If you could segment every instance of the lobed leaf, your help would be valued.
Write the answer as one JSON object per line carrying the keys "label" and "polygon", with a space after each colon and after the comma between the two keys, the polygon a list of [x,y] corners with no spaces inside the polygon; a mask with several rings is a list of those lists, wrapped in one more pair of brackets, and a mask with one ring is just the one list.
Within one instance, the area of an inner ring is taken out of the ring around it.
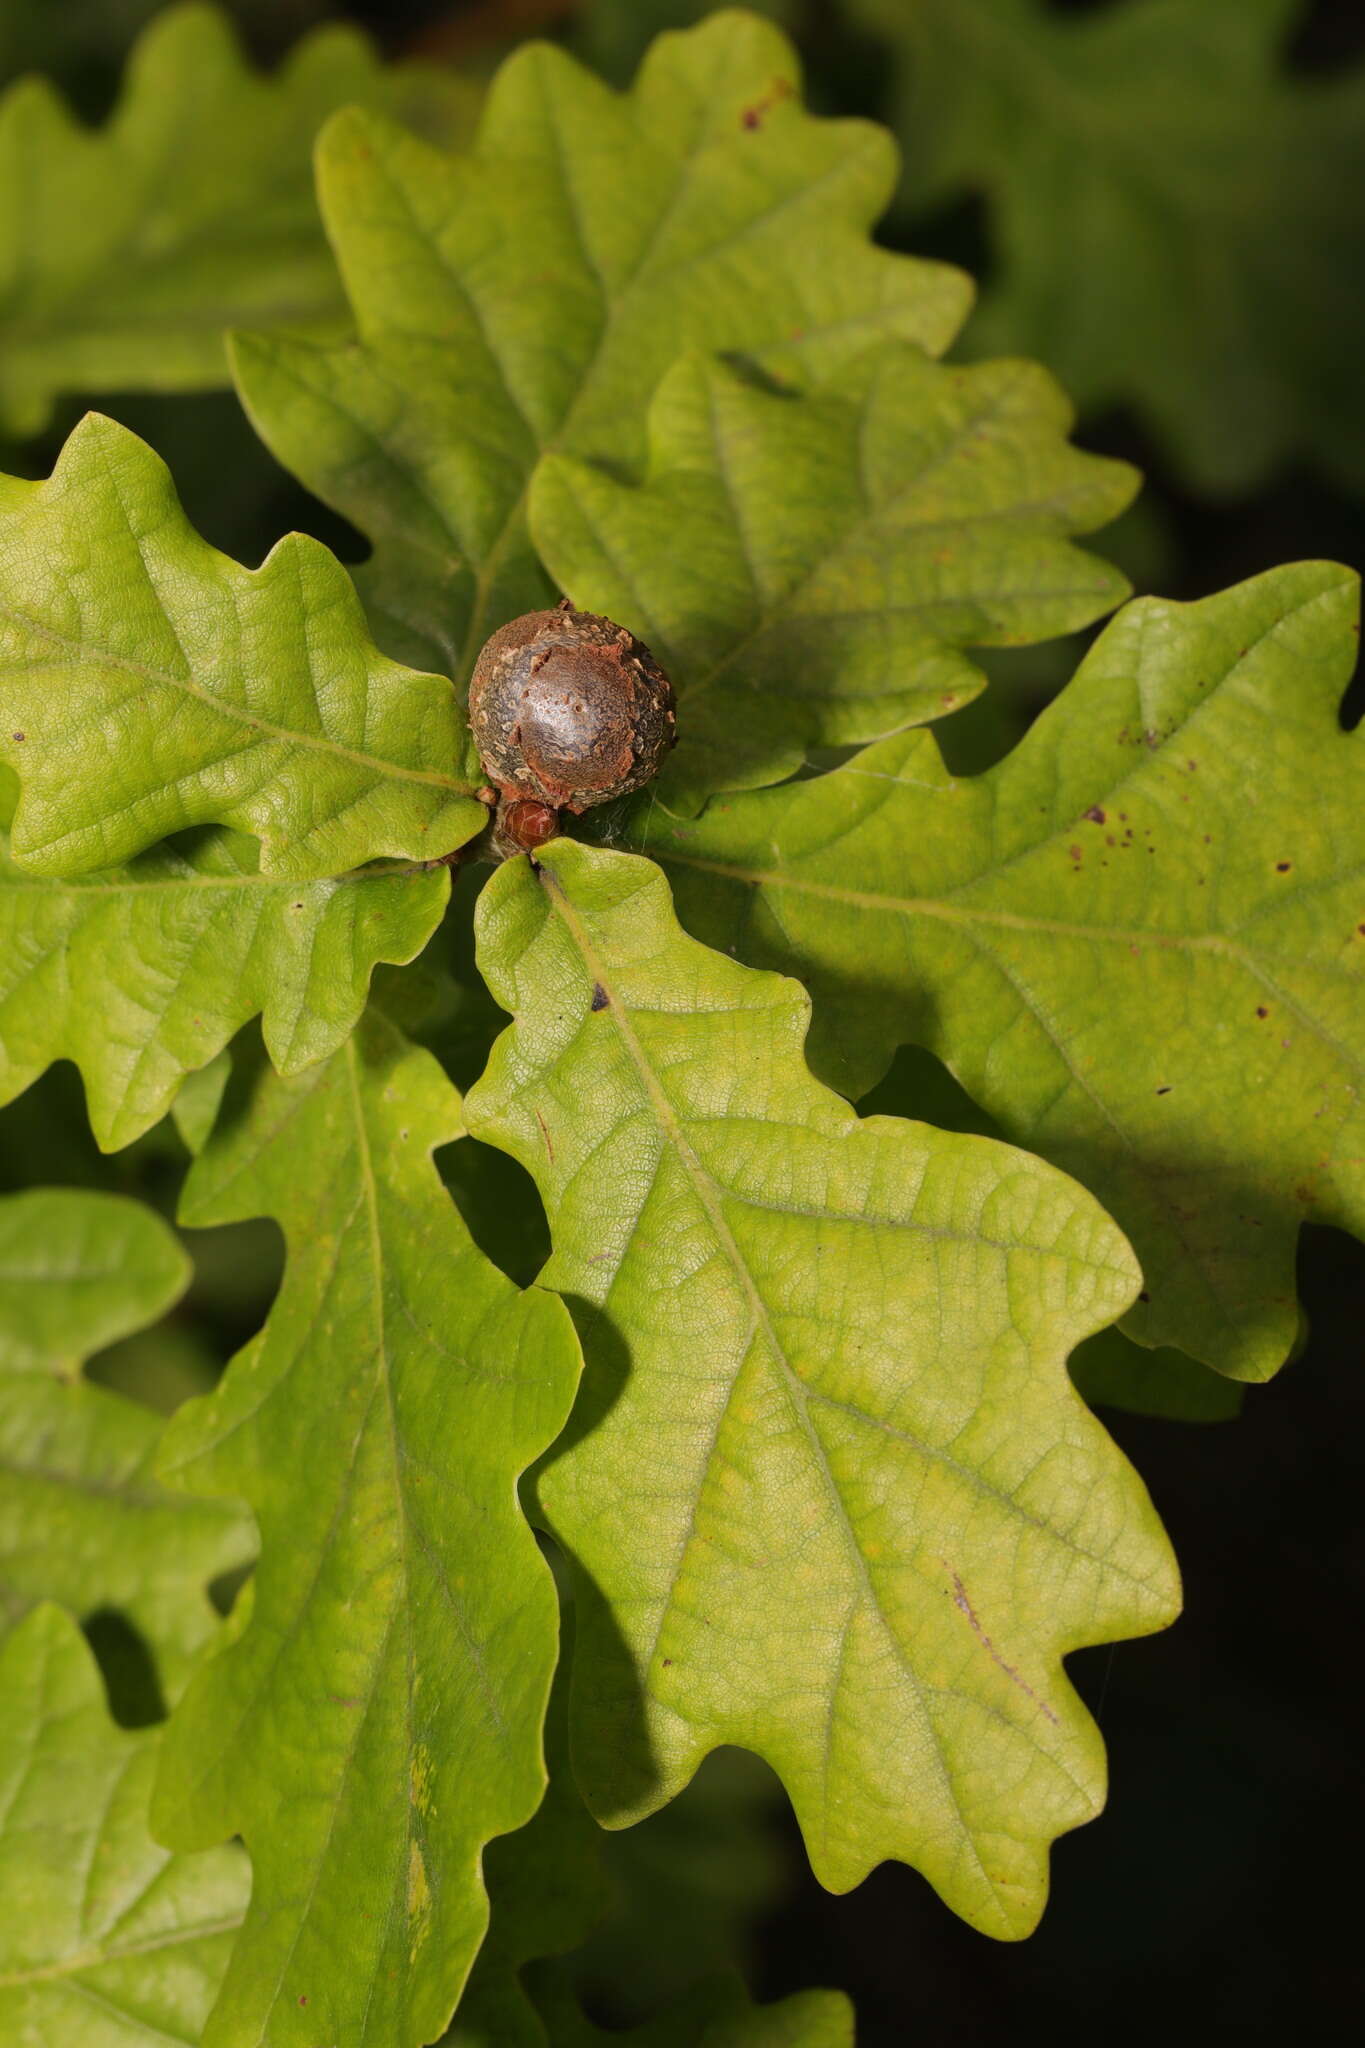
{"label": "lobed leaf", "polygon": [[319,196],[356,320],[358,339],[339,347],[311,347],[282,336],[246,337],[235,348],[239,387],[256,427],[281,461],[375,543],[360,581],[378,635],[389,650],[463,680],[488,632],[508,618],[555,598],[525,531],[526,490],[543,449],[629,465],[644,460],[647,402],[670,363],[688,346],[741,354],[770,374],[817,382],[879,341],[895,337],[938,352],[948,345],[966,309],[969,285],[957,272],[874,249],[867,233],[895,184],[891,139],[862,121],[815,121],[800,109],[796,57],[777,29],[753,16],[725,9],[691,32],[656,41],[631,92],[620,96],[552,46],[534,43],[512,55],[493,82],[473,154],[454,161],[368,114],[347,112],[328,124],[319,147]]}
{"label": "lobed leaf", "polygon": [[965,645],[1009,645],[1081,627],[1119,602],[1129,588],[1117,570],[1071,546],[1066,536],[1101,525],[1122,511],[1138,481],[1128,466],[1078,453],[1065,443],[1071,408],[1046,373],[1022,362],[947,369],[902,346],[868,354],[802,401],[754,386],[720,363],[695,356],[679,362],[660,384],[651,415],[652,475],[643,488],[570,456],[547,456],[536,473],[530,500],[531,533],[551,575],[583,605],[624,622],[646,639],[673,679],[679,698],[678,747],[659,780],[665,801],[694,808],[710,791],[776,782],[800,766],[811,746],[854,743],[938,717],[977,696],[986,679],[961,651]]}
{"label": "lobed leaf", "polygon": [[1043,1163],[993,1142],[854,1114],[812,1079],[800,1053],[810,1005],[795,985],[744,968],[683,935],[653,864],[561,840],[497,873],[481,900],[480,960],[495,995],[516,1017],[467,1104],[473,1130],[523,1162],[542,1189],[556,1248],[544,1278],[578,1305],[588,1371],[575,1425],[539,1480],[543,1511],[578,1572],[581,1656],[575,1674],[575,1763],[591,1808],[607,1825],[624,1826],[667,1801],[713,1747],[732,1742],[763,1754],[788,1786],[820,1880],[842,1891],[888,1855],[913,1862],[964,1917],[1003,1937],[1028,1932],[1043,1904],[1047,1842],[1094,1813],[1103,1793],[1103,1748],[1060,1663],[1069,1649],[1163,1626],[1177,1599],[1171,1557],[1141,1485],[1068,1384],[1067,1350],[1129,1303],[1139,1277],[1128,1246],[1090,1198]]}
{"label": "lobed leaf", "polygon": [[62,392],[122,389],[173,391],[213,389],[229,382],[222,332],[243,323],[322,334],[339,327],[345,304],[317,214],[311,178],[311,146],[324,118],[339,106],[362,102],[458,137],[471,121],[476,94],[466,82],[433,69],[381,67],[365,38],[346,28],[329,27],[301,41],[276,78],[262,79],[244,62],[230,20],[215,7],[192,4],[169,8],[145,30],[132,54],[121,99],[104,130],[82,127],[46,79],[25,78],[0,99],[0,424],[13,436],[37,433]]}
{"label": "lobed leaf", "polygon": [[[1202,1422],[1229,1420],[1241,1412],[1245,1389],[1175,1349],[1144,1347],[1111,1326],[1079,1345],[1069,1360],[1070,1377],[1088,1404],[1171,1420]],[[920,1045],[902,1044],[885,1076],[858,1103],[859,1115],[891,1114],[949,1129],[998,1138],[1004,1136],[997,1122],[983,1112],[937,1058]]]}
{"label": "lobed leaf", "polygon": [[[589,1816],[575,1785],[570,1762],[567,1711],[573,1609],[569,1609],[546,1725],[546,1758],[550,1779],[543,1803],[527,1827],[490,1845],[485,1864],[491,1912],[489,1929],[444,2048],[557,2048],[585,2025],[579,2004],[605,1984],[622,2014],[658,2010],[682,2031],[665,2036],[691,2042],[716,2017],[752,2013],[731,1965],[753,1925],[771,1909],[782,1887],[785,1863],[775,1843],[773,1781],[753,1757],[731,1750],[711,1759],[681,1798],[642,1828],[607,1836]],[[647,2026],[627,2038],[653,2041],[655,2031]]]}
{"label": "lobed leaf", "polygon": [[568,1755],[567,1681],[572,1616],[565,1614],[561,1650],[546,1717],[545,1748],[548,1782],[540,1805],[525,1827],[490,1844],[484,1862],[490,1909],[489,1929],[442,2048],[551,2048],[551,2037],[521,1978],[528,1963],[572,1951],[586,1939],[606,1908],[607,1890],[601,1831],[585,1809],[574,1783]]}
{"label": "lobed leaf", "polygon": [[1166,1420],[1203,1423],[1233,1420],[1242,1410],[1244,1388],[1172,1348],[1144,1348],[1113,1327],[1088,1340],[1074,1353],[1070,1362],[1071,1378],[1088,1404]]}
{"label": "lobed leaf", "polygon": [[572,1395],[578,1357],[567,1315],[547,1296],[520,1293],[475,1249],[437,1177],[430,1154],[460,1133],[460,1099],[433,1061],[374,1012],[333,1057],[290,1079],[249,1063],[230,1087],[216,1128],[187,1178],[183,1215],[195,1227],[267,1214],[281,1222],[289,1251],[283,1287],[263,1332],[239,1355],[216,1393],[180,1412],[169,1430],[162,1467],[180,1483],[249,1498],[263,1539],[251,1614],[230,1647],[199,1674],[170,1724],[153,1815],[159,1833],[185,1847],[242,1833],[254,1857],[252,1905],[204,2041],[211,2048],[269,2039],[273,2048],[314,2048],[321,2040],[415,2048],[444,2029],[487,1923],[479,1860],[487,1840],[528,1820],[545,1784],[539,1734],[557,1646],[554,1584],[517,1509],[516,1477],[559,1433]]}
{"label": "lobed leaf", "polygon": [[206,1592],[211,1579],[250,1560],[254,1547],[249,1519],[233,1505],[187,1501],[159,1485],[152,1471],[163,1426],[160,1416],[79,1376],[85,1358],[157,1319],[179,1298],[189,1279],[189,1264],[169,1229],[154,1214],[125,1197],[77,1190],[39,1189],[0,1198],[0,1627],[42,1600],[56,1600],[84,1620],[116,1613],[139,1630],[166,1695],[178,1693],[194,1660],[219,1624]]}
{"label": "lobed leaf", "polygon": [[[714,10],[714,0],[584,0],[575,15],[572,31],[574,45],[591,67],[614,82],[630,80],[654,38],[668,30],[692,26]],[[790,30],[799,18],[799,0],[746,0],[746,12],[763,14]]]}
{"label": "lobed leaf", "polygon": [[125,866],[66,881],[30,874],[10,860],[0,833],[0,1104],[22,1092],[54,1059],[70,1058],[83,1073],[92,1130],[110,1151],[131,1142],[168,1111],[185,1077],[207,1067],[241,1025],[260,1012],[267,1048],[278,1071],[291,1074],[334,1052],[356,1025],[376,962],[407,962],[423,949],[439,921],[449,890],[448,869],[420,875],[361,875],[296,883],[271,880],[260,873],[255,843],[212,827],[185,842],[153,848]]}
{"label": "lobed leaf", "polygon": [[1012,1141],[1043,1154],[1092,1188],[1133,1240],[1146,1284],[1125,1325],[1143,1344],[1175,1346],[1238,1380],[1264,1380],[1285,1360],[1298,1330],[1293,1257],[1300,1222],[1311,1218],[1365,1234],[1362,983],[1365,972],[1365,810],[1360,803],[1362,736],[1341,731],[1337,707],[1355,658],[1356,578],[1329,564],[1275,570],[1198,604],[1139,601],[1123,610],[1013,754],[985,776],[955,781],[926,734],[882,742],[827,776],[719,805],[686,826],[653,812],[642,839],[675,877],[682,916],[705,940],[800,975],[816,998],[812,1059],[819,1073],[858,1097],[907,1038],[935,1050]]}
{"label": "lobed leaf", "polygon": [[885,34],[896,56],[909,199],[925,206],[965,193],[984,194],[998,269],[967,339],[979,352],[1024,351],[1047,361],[1085,410],[1135,405],[1159,435],[1169,459],[1203,491],[1244,491],[1303,450],[1352,483],[1365,478],[1365,421],[1357,363],[1365,306],[1365,235],[1358,195],[1365,178],[1365,69],[1323,80],[1276,65],[1299,9],[1295,0],[1120,0],[1076,19],[1035,0],[851,0],[856,20]]}
{"label": "lobed leaf", "polygon": [[0,479],[0,748],[22,781],[12,836],[14,858],[34,872],[72,876],[120,863],[165,835],[210,822],[236,827],[261,839],[261,873],[277,879],[332,874],[384,854],[415,859],[443,856],[482,827],[487,813],[471,798],[479,773],[449,683],[405,670],[375,652],[346,573],[322,545],[297,533],[278,543],[260,569],[250,572],[206,546],[185,519],[164,466],[137,437],[99,415],[86,415],[45,483]]}
{"label": "lobed leaf", "polygon": [[124,1733],[110,1723],[97,1667],[75,1624],[55,1606],[44,1605],[0,1643],[0,2031],[9,2043],[61,2043],[63,2048],[130,2048],[133,2043],[196,2044],[251,1890],[247,1859],[233,1846],[198,1856],[171,1856],[147,1832],[147,1801],[158,1745],[156,1733]]}

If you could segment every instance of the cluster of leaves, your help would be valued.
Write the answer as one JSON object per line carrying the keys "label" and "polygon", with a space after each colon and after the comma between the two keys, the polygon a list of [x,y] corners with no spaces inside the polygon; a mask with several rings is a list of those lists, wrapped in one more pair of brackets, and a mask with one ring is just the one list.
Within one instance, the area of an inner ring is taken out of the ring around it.
{"label": "cluster of leaves", "polygon": [[[1358,195],[1365,181],[1365,67],[1330,78],[1290,67],[1285,52],[1308,10],[1304,0],[1113,0],[1078,11],[1049,0],[834,0],[833,22],[868,41],[869,88],[891,118],[905,155],[896,226],[908,238],[967,197],[983,201],[988,260],[981,302],[963,338],[968,354],[1025,353],[1047,363],[1087,414],[1126,404],[1143,419],[1175,473],[1197,492],[1220,496],[1249,490],[1290,459],[1308,456],[1352,489],[1365,488],[1365,422],[1356,370],[1365,320],[1365,233]],[[581,39],[591,58],[623,76],[653,27],[703,18],[715,0],[589,0]],[[773,0],[770,10],[795,30],[828,22],[832,10]]]}
{"label": "cluster of leaves", "polygon": [[[317,541],[282,540],[258,570],[218,555],[192,530],[163,464],[128,430],[92,415],[71,436],[51,479],[0,481],[0,755],[9,843],[0,869],[5,1100],[58,1059],[79,1069],[95,1136],[109,1150],[173,1115],[193,1155],[178,1219],[193,1231],[267,1216],[285,1242],[284,1280],[264,1324],[208,1395],[158,1420],[109,1388],[84,1382],[80,1362],[163,1311],[184,1287],[183,1255],[147,1211],[108,1195],[36,1192],[0,1204],[2,1707],[12,1722],[0,1803],[0,1914],[14,2032],[199,2040],[213,2047],[598,2041],[568,1952],[596,1920],[604,1882],[599,1826],[624,1828],[664,1808],[713,1749],[732,1744],[767,1759],[801,1821],[814,1870],[846,1890],[886,1856],[922,1871],[954,1911],[1016,1938],[1036,1923],[1058,1834],[1095,1814],[1105,1792],[1099,1734],[1068,1680],[1064,1658],[1166,1624],[1179,1601],[1171,1551],[1137,1478],[1068,1377],[1068,1357],[1099,1331],[1085,1385],[1165,1412],[1214,1413],[1224,1383],[1266,1379],[1295,1332],[1292,1253],[1305,1213],[1363,1230],[1361,816],[1347,793],[1361,742],[1338,727],[1354,586],[1344,570],[1280,570],[1201,604],[1120,610],[1052,711],[990,774],[955,778],[925,727],[984,686],[972,649],[1016,646],[1087,625],[1126,587],[1076,540],[1120,513],[1136,480],[1069,445],[1070,411],[1045,373],[939,362],[966,315],[966,281],[942,266],[887,253],[869,232],[896,186],[889,138],[857,121],[814,121],[771,23],[729,11],[654,45],[628,94],[546,45],[520,51],[491,87],[465,151],[439,149],[386,113],[396,84],[346,45],[320,44],[272,86],[247,79],[206,13],[169,17],[140,62],[186,63],[201,97],[252,95],[284,191],[323,100],[360,95],[319,142],[319,204],[344,287],[299,299],[200,294],[231,224],[131,209],[112,239],[90,204],[88,359],[61,309],[84,287],[15,257],[15,317],[47,340],[17,353],[10,403],[34,420],[53,392],[160,356],[174,381],[216,375],[219,326],[267,317],[231,347],[243,402],[263,439],[371,544],[354,578]],[[675,677],[677,754],[654,790],[579,834],[485,874],[447,860],[480,838],[487,814],[462,705],[484,635],[566,591],[644,636]],[[101,151],[150,164],[170,121],[203,121],[134,87],[113,131],[77,136],[25,87],[0,113],[54,211],[114,176]],[[831,2048],[852,2038],[847,2002],[833,1992],[755,2008],[733,1980],[706,1982],[632,2037],[644,2043]],[[171,1710],[165,1730],[115,1730],[73,1620],[113,1613],[144,1637]],[[910,1043],[937,1054],[999,1134],[940,1129],[892,1056]],[[194,349],[167,343],[178,307],[200,310]],[[317,241],[295,191],[279,231]]]}
{"label": "cluster of leaves", "polygon": [[1167,456],[1200,491],[1244,491],[1290,456],[1309,455],[1356,488],[1365,487],[1365,428],[1355,367],[1365,316],[1365,230],[1356,198],[1365,180],[1365,69],[1327,79],[1286,71],[1281,54],[1304,10],[1300,0],[1122,0],[1078,19],[1038,0],[847,0],[853,19],[885,36],[900,58],[897,128],[906,151],[905,200],[916,213],[968,191],[986,197],[995,273],[968,340],[974,349],[1039,353],[1087,410],[1126,401],[1147,419]]}
{"label": "cluster of leaves", "polygon": [[467,126],[476,101],[468,85],[438,70],[381,69],[364,39],[347,29],[324,28],[301,44],[275,79],[261,79],[244,63],[228,26],[213,8],[191,0],[154,20],[136,48],[118,106],[103,130],[88,132],[41,76],[21,78],[0,101],[0,430],[20,436],[38,431],[60,392],[123,389],[179,391],[215,388],[225,382],[223,331],[237,325],[280,322],[323,332],[335,324],[343,305],[314,204],[309,163],[313,137],[331,109],[354,102],[377,106],[453,141]]}

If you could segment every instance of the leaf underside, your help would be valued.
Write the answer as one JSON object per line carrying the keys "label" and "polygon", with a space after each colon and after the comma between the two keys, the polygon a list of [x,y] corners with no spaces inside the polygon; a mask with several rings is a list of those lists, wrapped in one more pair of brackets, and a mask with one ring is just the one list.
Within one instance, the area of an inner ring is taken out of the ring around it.
{"label": "leaf underside", "polygon": [[1298,1330],[1293,1255],[1301,1221],[1323,1221],[1365,1235],[1362,984],[1365,974],[1365,809],[1360,802],[1362,737],[1341,731],[1337,707],[1355,659],[1356,578],[1329,564],[1281,568],[1200,603],[1134,602],[1104,632],[1072,682],[1005,762],[978,779],[953,780],[929,735],[915,733],[866,750],[829,775],[716,805],[686,826],[653,811],[641,841],[669,869],[688,928],[751,961],[799,975],[816,999],[811,1054],[816,1071],[856,1099],[907,1039],[934,1050],[1010,1139],[1054,1161],[1094,1191],[1130,1237],[1144,1269],[1144,1293],[1124,1324],[1142,1343],[1173,1346],[1239,1380],[1264,1380],[1285,1360]]}
{"label": "leaf underside", "polygon": [[339,1053],[288,1080],[246,1060],[186,1184],[183,1216],[196,1227],[268,1213],[282,1224],[289,1252],[283,1288],[263,1332],[235,1361],[218,1391],[176,1416],[162,1463],[181,1485],[243,1494],[257,1513],[262,1547],[249,1620],[196,1678],[169,1727],[155,1806],[157,1832],[187,1848],[242,1833],[253,1855],[254,1896],[204,2048],[234,2048],[267,2032],[273,2048],[315,2048],[319,2040],[416,2048],[444,2029],[487,1922],[479,1858],[487,1840],[528,1820],[544,1787],[539,1734],[557,1646],[554,1585],[517,1506],[515,1478],[557,1436],[573,1393],[578,1353],[564,1308],[544,1294],[520,1294],[472,1245],[430,1162],[433,1148],[459,1135],[459,1097],[432,1060],[373,1012]]}
{"label": "leaf underside", "polygon": [[74,1622],[53,1605],[38,1608],[0,1644],[0,2032],[8,2043],[60,2043],[62,2048],[131,2048],[134,2043],[175,2043],[195,2048],[246,1904],[251,1879],[245,1856],[233,1846],[198,1856],[171,1856],[148,1833],[147,1805],[158,1740],[154,1733],[125,1734],[110,1723],[97,1667]]}
{"label": "leaf underside", "polygon": [[0,425],[19,437],[44,427],[58,395],[68,391],[213,389],[230,382],[222,333],[242,323],[325,334],[341,325],[345,303],[317,213],[311,167],[312,139],[337,107],[362,102],[456,139],[472,119],[475,90],[452,74],[413,66],[384,69],[363,37],[346,28],[329,27],[302,41],[275,79],[261,79],[243,61],[230,21],[214,7],[171,7],[148,28],[131,55],[123,94],[106,128],[93,133],[76,121],[47,80],[25,78],[0,99]]}
{"label": "leaf underside", "polygon": [[1163,1626],[1177,1598],[1169,1554],[1142,1487],[1068,1384],[1066,1351],[1130,1302],[1138,1281],[1130,1250],[1090,1198],[1045,1165],[998,1144],[880,1118],[863,1123],[810,1077],[800,1051],[809,1009],[801,990],[709,952],[681,933],[653,864],[561,841],[498,872],[480,900],[480,962],[494,994],[516,1017],[466,1105],[474,1132],[518,1157],[542,1189],[556,1248],[543,1279],[576,1305],[588,1363],[577,1421],[538,1482],[543,1513],[578,1572],[580,1658],[575,1675],[575,1765],[592,1809],[611,1826],[642,1817],[680,1789],[709,1749],[731,1742],[764,1755],[790,1791],[818,1877],[842,1891],[888,1855],[914,1862],[962,1915],[999,1936],[1026,1933],[1042,1908],[1048,1841],[1096,1811],[1103,1792],[1103,1747],[1060,1665],[1070,1648]]}
{"label": "leaf underside", "polygon": [[250,1560],[254,1547],[249,1519],[231,1504],[188,1501],[159,1484],[152,1469],[163,1425],[158,1415],[79,1376],[87,1356],[158,1319],[182,1293],[190,1274],[185,1256],[161,1219],[125,1197],[79,1190],[38,1189],[0,1199],[0,1628],[40,1600],[55,1600],[83,1619],[117,1612],[136,1628],[153,1660],[165,1696],[174,1698],[218,1622],[206,1592],[211,1579]]}

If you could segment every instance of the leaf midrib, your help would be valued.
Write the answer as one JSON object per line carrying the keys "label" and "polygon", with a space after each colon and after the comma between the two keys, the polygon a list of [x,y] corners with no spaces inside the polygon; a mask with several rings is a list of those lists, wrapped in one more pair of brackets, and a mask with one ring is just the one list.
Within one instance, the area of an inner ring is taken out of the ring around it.
{"label": "leaf midrib", "polygon": [[[613,292],[589,253],[576,194],[563,166],[567,160],[563,135],[554,118],[558,104],[552,100],[544,108],[560,157],[562,188],[573,219],[576,240],[586,274],[596,282],[602,301],[601,325],[593,348],[555,432],[543,441],[532,431],[536,454],[504,522],[474,574],[474,601],[455,680],[465,678],[486,635],[487,608],[492,589],[509,547],[525,525],[529,496],[542,459],[568,450],[576,420],[591,399],[613,333],[637,294],[657,287],[657,278],[650,266],[650,252],[692,185],[698,160],[716,144],[703,131],[680,159],[678,180],[644,243],[634,268]],[[765,225],[781,208],[808,200],[812,194],[846,174],[854,158],[851,154],[829,166],[818,181],[799,186],[748,219],[742,230],[706,247],[664,273],[671,286],[681,272],[702,262],[713,262],[720,249]],[[438,241],[419,226],[404,191],[402,197],[421,239],[431,248],[441,268],[473,306],[466,280],[451,268]],[[489,346],[504,393],[524,424],[530,425],[509,382],[500,356]],[[779,345],[779,336],[755,349]],[[482,312],[473,307],[482,331]]]}
{"label": "leaf midrib", "polygon": [[374,774],[377,781],[398,780],[438,787],[463,797],[472,797],[472,786],[436,771],[410,769],[359,749],[349,748],[324,736],[313,736],[277,725],[213,693],[189,676],[181,677],[147,664],[100,650],[91,651],[87,643],[75,640],[9,606],[0,605],[0,619],[67,654],[69,660],[45,663],[11,662],[0,656],[0,672],[36,673],[41,667],[111,670],[132,675],[144,682],[190,695],[228,723],[241,725],[289,745],[343,759]]}
{"label": "leaf midrib", "polygon": [[[1302,1024],[1348,1066],[1365,1071],[1365,1059],[1359,1051],[1341,1044],[1257,959],[1252,951],[1224,933],[1197,934],[1085,924],[1015,912],[964,905],[941,898],[913,898],[816,882],[789,873],[709,860],[670,848],[657,850],[663,862],[707,872],[757,888],[799,894],[910,921],[917,915],[966,926],[984,925],[1088,942],[1210,955],[1230,960],[1287,1007]],[[1314,971],[1324,971],[1332,964],[1325,962]]]}
{"label": "leaf midrib", "polygon": [[[542,867],[539,880],[586,965],[591,979],[608,994],[607,1008],[649,1098],[662,1131],[683,1166],[719,1244],[749,1304],[751,1321],[742,1346],[746,1354],[755,1335],[761,1335],[781,1376],[793,1417],[807,1442],[829,1498],[868,1611],[873,1615],[911,1686],[948,1803],[957,1817],[961,1836],[989,1896],[997,1901],[1002,1887],[985,1869],[973,1829],[967,1821],[934,1719],[925,1699],[925,1686],[883,1610],[867,1561],[851,1523],[820,1434],[810,1415],[810,1403],[820,1392],[809,1389],[789,1362],[752,1271],[725,1218],[721,1190],[688,1142],[678,1117],[629,1021],[629,1012],[576,913],[558,876]],[[668,1589],[660,1602],[659,1619],[645,1664],[653,1665],[696,1526],[700,1488],[680,1546]],[[709,1470],[740,1376],[737,1371],[725,1396],[704,1462]],[[1093,1795],[1077,1784],[1063,1758],[1044,1751],[1093,1807]]]}
{"label": "leaf midrib", "polygon": [[0,1974],[0,1990],[23,1988],[31,1984],[56,1980],[111,1963],[231,1932],[241,1927],[245,1915],[235,1914],[168,1933],[163,1932],[137,1941],[103,1947],[94,1945],[46,1965]]}

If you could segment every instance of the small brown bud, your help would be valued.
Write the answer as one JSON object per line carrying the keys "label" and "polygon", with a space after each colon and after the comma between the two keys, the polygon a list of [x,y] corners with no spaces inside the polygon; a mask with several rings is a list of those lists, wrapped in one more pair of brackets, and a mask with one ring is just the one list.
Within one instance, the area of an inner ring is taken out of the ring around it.
{"label": "small brown bud", "polygon": [[534,799],[522,798],[504,804],[499,813],[496,830],[500,838],[517,850],[532,852],[556,836],[559,830],[559,816],[557,810]]}
{"label": "small brown bud", "polygon": [[645,645],[611,620],[561,604],[557,609],[523,615],[494,632],[480,654],[470,686],[470,723],[486,773],[510,800],[531,799],[553,812],[564,806],[576,813],[636,790],[653,777],[676,736],[673,688]]}

